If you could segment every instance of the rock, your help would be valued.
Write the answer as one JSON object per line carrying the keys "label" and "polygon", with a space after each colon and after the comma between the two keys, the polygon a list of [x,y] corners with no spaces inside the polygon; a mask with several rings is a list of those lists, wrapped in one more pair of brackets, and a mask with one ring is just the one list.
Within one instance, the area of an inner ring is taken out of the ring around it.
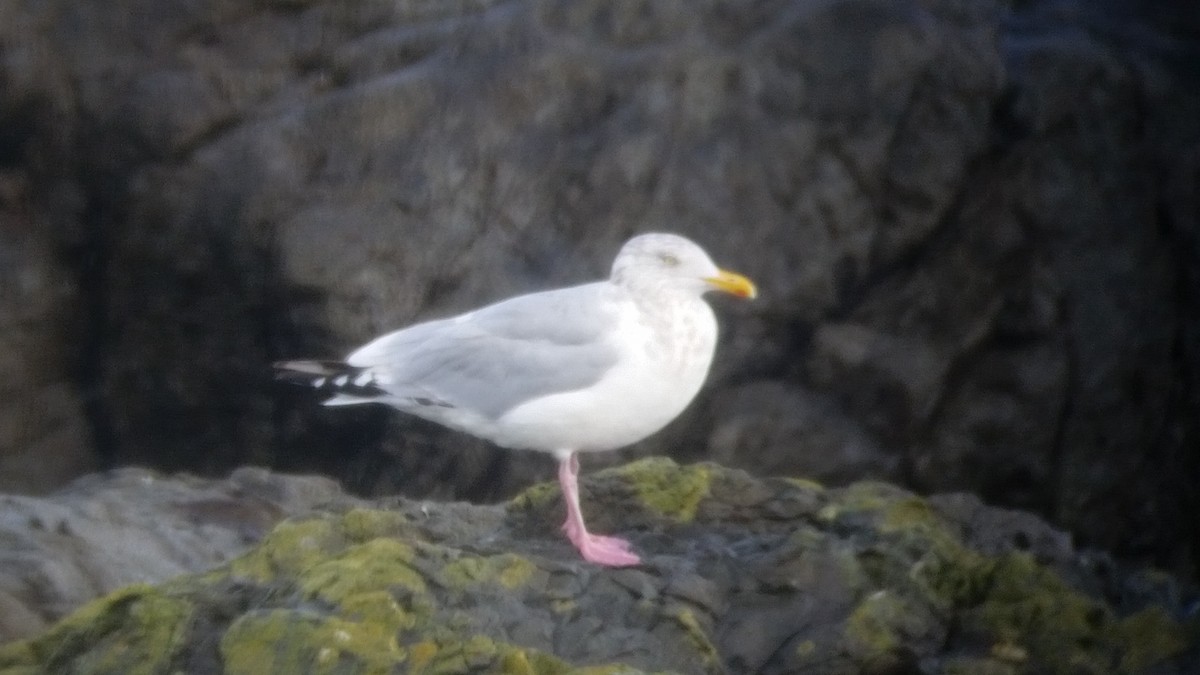
{"label": "rock", "polygon": [[69,486],[47,497],[0,495],[0,578],[0,642],[31,636],[89,600],[133,583],[156,583],[185,573],[201,571],[236,557],[256,543],[281,519],[327,503],[355,503],[328,478],[285,476],[248,468],[235,471],[227,480],[213,481],[184,476],[168,478],[143,469],[127,469],[78,479]]}
{"label": "rock", "polygon": [[[74,275],[50,234],[52,223],[30,203],[31,176],[25,172],[0,168],[0,317],[0,404],[0,491],[38,493],[49,491],[74,477],[97,467],[84,395],[76,383],[88,345],[73,341],[79,333],[80,307],[84,300]],[[7,123],[0,113],[0,125]]]}
{"label": "rock", "polygon": [[1186,673],[1199,666],[1200,624],[1181,586],[1160,574],[1156,586],[1162,600],[1128,582],[1139,575],[1117,571],[1105,586],[1063,535],[1031,515],[990,508],[967,496],[952,495],[926,500],[886,483],[858,483],[836,490],[785,478],[760,479],[712,464],[679,466],[666,459],[649,459],[584,478],[585,498],[599,528],[629,535],[646,562],[635,569],[604,569],[582,562],[557,531],[562,502],[552,484],[537,485],[506,504],[490,506],[393,500],[368,506],[343,506],[281,523],[255,548],[204,573],[124,588],[89,605],[38,637],[0,647],[0,673],[72,672],[89,666],[107,672],[268,673],[321,672],[715,672],[969,672]]}
{"label": "rock", "polygon": [[[723,413],[713,426],[703,457],[715,462],[765,475],[779,475],[794,473],[823,483],[846,484],[866,475],[881,476],[898,476],[901,464],[900,453],[879,446],[854,419],[849,418],[837,401],[814,391],[801,390],[780,382],[760,381],[716,392],[712,396],[713,402]],[[803,452],[792,454],[779,453],[778,448],[795,438],[805,438]],[[836,463],[826,460],[831,456],[837,457]]]}
{"label": "rock", "polygon": [[235,12],[224,2],[12,0],[0,14],[0,164],[28,180],[29,240],[20,264],[53,280],[33,323],[4,327],[0,341],[25,345],[17,358],[50,358],[36,380],[20,372],[0,419],[31,417],[32,433],[0,449],[0,456],[47,458],[13,477],[35,490],[92,465],[142,464],[218,475],[246,463],[333,474],[360,493],[498,500],[553,470],[537,456],[501,453],[428,424],[376,411],[327,411],[301,393],[272,390],[266,365],[278,358],[339,355],[382,331],[503,297],[603,275],[619,242],[636,230],[679,229],[761,283],[762,299],[752,307],[720,306],[726,333],[708,389],[680,422],[632,451],[698,459],[707,454],[755,471],[899,481],[923,493],[969,490],[992,502],[1039,511],[1089,543],[1196,575],[1200,424],[1200,237],[1194,188],[1200,165],[1194,10],[1167,2],[840,0],[825,2],[526,0],[458,4],[286,2]]}
{"label": "rock", "polygon": [[[1198,297],[1188,282],[1200,260],[1200,220],[1176,210],[1171,176],[1194,175],[1200,127],[1184,123],[1174,110],[1200,120],[1200,99],[1183,91],[1194,87],[1197,44],[1172,38],[1196,30],[1196,14],[1153,37],[1154,25],[1165,26],[1167,3],[1105,3],[1075,7],[1088,31],[1072,30],[1050,2],[1023,15],[1004,46],[1015,86],[1010,108],[1014,163],[1002,165],[998,178],[967,211],[995,232],[1017,226],[1025,243],[1039,252],[1025,281],[1007,296],[992,333],[1001,343],[963,373],[964,381],[981,389],[973,405],[966,392],[949,398],[964,423],[947,426],[946,446],[971,437],[979,454],[1012,460],[1011,441],[1045,449],[1037,456],[1023,451],[1005,471],[994,465],[995,486],[977,491],[986,497],[1013,492],[1012,484],[1043,484],[1044,490],[1014,503],[1042,509],[1073,528],[1086,544],[1174,561],[1195,553],[1195,540],[1164,535],[1167,530],[1191,531],[1198,503],[1189,477],[1200,468],[1200,456],[1186,449],[1197,430],[1195,415],[1172,413],[1197,405],[1194,373],[1181,377],[1181,366],[1194,356],[1195,311],[1175,311]],[[929,472],[941,474],[950,462],[928,461]],[[1128,48],[1146,56],[1113,58]],[[1103,523],[1128,522],[1118,533]],[[1059,179],[1064,168],[1073,174],[1071,182]],[[1011,225],[996,227],[998,214]],[[977,457],[967,461],[978,466],[988,462]],[[986,409],[989,395],[1000,404]],[[979,442],[990,431],[994,442]]]}

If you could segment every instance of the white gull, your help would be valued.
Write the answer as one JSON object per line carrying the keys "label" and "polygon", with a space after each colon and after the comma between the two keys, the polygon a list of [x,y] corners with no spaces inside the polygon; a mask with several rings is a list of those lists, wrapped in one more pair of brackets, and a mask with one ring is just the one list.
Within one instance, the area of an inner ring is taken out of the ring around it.
{"label": "white gull", "polygon": [[588,533],[579,505],[578,454],[623,448],[656,432],[681,413],[694,398],[708,374],[717,339],[717,321],[702,295],[713,289],[752,299],[757,290],[746,277],[719,269],[699,245],[675,234],[651,233],[633,237],[619,251],[608,280],[514,297],[455,317],[417,324],[382,336],[351,353],[343,362],[303,360],[276,363],[281,378],[315,386],[332,394],[326,405],[381,403],[507,447],[552,453],[559,461],[558,475],[567,509],[564,532],[586,560],[607,566],[629,566],[640,562],[627,540]]}

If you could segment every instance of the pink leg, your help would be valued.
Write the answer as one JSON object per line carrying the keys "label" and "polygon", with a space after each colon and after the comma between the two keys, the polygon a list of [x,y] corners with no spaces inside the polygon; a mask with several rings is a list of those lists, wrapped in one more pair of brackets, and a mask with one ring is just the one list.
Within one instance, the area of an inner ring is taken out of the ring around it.
{"label": "pink leg", "polygon": [[620,567],[636,565],[640,562],[639,557],[630,551],[630,543],[622,539],[592,534],[587,531],[580,507],[577,481],[579,466],[576,452],[572,452],[560,460],[559,471],[559,479],[567,509],[567,518],[562,528],[571,542],[575,545],[585,560],[604,566]]}

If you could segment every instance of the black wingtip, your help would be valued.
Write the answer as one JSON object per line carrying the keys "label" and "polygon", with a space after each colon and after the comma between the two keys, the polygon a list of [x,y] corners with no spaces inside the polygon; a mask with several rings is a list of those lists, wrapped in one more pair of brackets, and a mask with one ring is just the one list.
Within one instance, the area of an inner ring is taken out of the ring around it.
{"label": "black wingtip", "polygon": [[319,360],[291,360],[273,363],[276,381],[308,387],[331,395],[340,393],[368,397],[386,394],[384,390],[378,386],[373,375],[366,369],[349,365],[343,362]]}

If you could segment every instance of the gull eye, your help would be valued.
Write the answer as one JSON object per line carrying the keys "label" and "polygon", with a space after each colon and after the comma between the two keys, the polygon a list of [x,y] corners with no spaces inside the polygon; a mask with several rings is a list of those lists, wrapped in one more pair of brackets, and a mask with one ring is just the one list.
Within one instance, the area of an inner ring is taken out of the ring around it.
{"label": "gull eye", "polygon": [[668,267],[676,267],[681,263],[678,257],[669,253],[659,253],[658,256],[661,262]]}

